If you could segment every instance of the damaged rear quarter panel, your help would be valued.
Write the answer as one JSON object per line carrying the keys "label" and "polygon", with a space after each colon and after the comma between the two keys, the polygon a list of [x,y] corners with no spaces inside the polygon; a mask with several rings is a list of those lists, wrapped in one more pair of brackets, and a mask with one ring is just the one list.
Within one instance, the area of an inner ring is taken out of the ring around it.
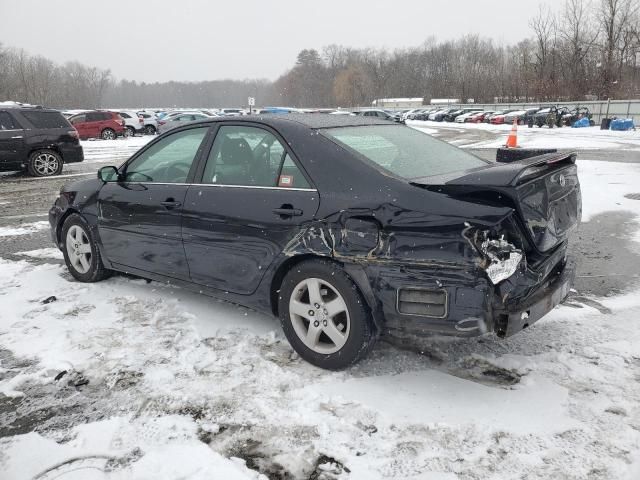
{"label": "damaged rear quarter panel", "polygon": [[[456,199],[443,193],[431,192],[406,184],[390,182],[384,192],[395,201],[379,202],[365,194],[360,194],[358,205],[348,209],[337,209],[337,205],[355,203],[339,196],[323,197],[318,214],[324,217],[305,226],[285,248],[286,256],[306,254],[329,257],[341,262],[360,287],[372,308],[377,324],[384,322],[384,329],[389,331],[396,329],[430,332],[436,331],[461,333],[456,324],[470,319],[472,327],[484,323],[485,313],[490,306],[489,295],[492,288],[480,266],[484,260],[464,235],[470,223],[480,228],[492,229],[513,213],[511,208],[491,206]],[[446,291],[447,311],[445,318],[433,318],[425,316],[407,316],[399,313],[396,307],[398,291],[402,288],[420,288]],[[473,333],[481,333],[477,328],[470,328]]]}

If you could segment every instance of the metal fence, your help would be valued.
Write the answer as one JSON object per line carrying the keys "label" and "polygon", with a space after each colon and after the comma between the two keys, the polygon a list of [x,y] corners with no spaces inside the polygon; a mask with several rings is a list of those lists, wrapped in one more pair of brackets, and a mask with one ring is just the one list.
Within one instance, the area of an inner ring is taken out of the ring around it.
{"label": "metal fence", "polygon": [[459,104],[423,106],[422,108],[452,108],[456,107],[465,108],[477,107],[486,110],[525,109],[537,107],[554,106],[565,106],[571,109],[585,107],[589,109],[596,124],[600,124],[603,118],[632,118],[636,124],[640,122],[640,100],[612,100],[610,101],[592,101],[570,102],[501,103],[479,104]]}

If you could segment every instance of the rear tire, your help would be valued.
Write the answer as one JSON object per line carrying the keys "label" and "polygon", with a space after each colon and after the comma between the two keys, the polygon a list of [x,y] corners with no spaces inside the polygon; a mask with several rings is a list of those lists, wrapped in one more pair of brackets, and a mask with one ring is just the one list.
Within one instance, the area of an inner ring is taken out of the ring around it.
{"label": "rear tire", "polygon": [[99,248],[95,237],[91,228],[84,218],[78,214],[71,214],[65,221],[62,228],[61,237],[63,245],[63,253],[66,265],[71,275],[79,281],[88,283],[100,281],[111,275],[111,271],[107,270],[102,261]]}
{"label": "rear tire", "polygon": [[279,316],[283,330],[293,349],[306,361],[321,368],[332,370],[344,369],[356,363],[367,355],[375,343],[376,337],[370,311],[357,286],[338,264],[325,260],[309,260],[296,265],[284,276],[279,295]]}
{"label": "rear tire", "polygon": [[136,131],[133,127],[129,126],[127,126],[128,136],[130,137],[134,137],[136,132]]}
{"label": "rear tire", "polygon": [[145,134],[150,135],[155,135],[156,131],[156,128],[152,125],[147,125],[145,128]]}
{"label": "rear tire", "polygon": [[63,166],[63,159],[57,152],[47,149],[34,151],[30,156],[27,165],[27,170],[30,175],[36,177],[45,177],[58,175],[62,172]]}
{"label": "rear tire", "polygon": [[114,130],[109,128],[105,128],[101,133],[101,138],[104,140],[114,140],[118,137],[117,136]]}

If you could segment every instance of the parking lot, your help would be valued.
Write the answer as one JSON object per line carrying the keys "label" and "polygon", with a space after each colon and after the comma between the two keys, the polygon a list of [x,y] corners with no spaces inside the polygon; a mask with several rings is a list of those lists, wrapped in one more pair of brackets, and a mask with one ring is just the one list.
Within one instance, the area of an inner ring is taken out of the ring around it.
{"label": "parking lot", "polygon": [[[0,460],[11,479],[27,473],[27,478],[231,478],[323,478],[482,479],[497,478],[635,479],[640,476],[640,296],[640,138],[636,132],[613,132],[596,129],[520,129],[518,141],[523,147],[577,150],[583,197],[583,222],[571,248],[579,263],[575,288],[567,302],[524,332],[503,341],[494,336],[466,339],[408,337],[379,343],[370,357],[352,369],[337,373],[320,370],[302,361],[292,352],[276,320],[246,309],[173,287],[120,275],[98,284],[79,284],[65,271],[61,254],[51,243],[46,214],[63,183],[93,175],[102,166],[121,163],[153,136],[84,141],[85,162],[66,166],[60,177],[34,178],[13,172],[0,175],[0,354]],[[454,124],[415,121],[407,124],[491,160],[508,135],[510,125]]]}

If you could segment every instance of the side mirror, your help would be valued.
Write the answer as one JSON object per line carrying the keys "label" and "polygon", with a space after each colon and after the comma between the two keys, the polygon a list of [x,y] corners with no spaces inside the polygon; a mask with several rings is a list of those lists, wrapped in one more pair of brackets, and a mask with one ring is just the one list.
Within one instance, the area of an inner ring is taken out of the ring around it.
{"label": "side mirror", "polygon": [[100,180],[104,182],[113,182],[119,180],[119,173],[116,167],[112,166],[106,166],[99,169],[97,175]]}

